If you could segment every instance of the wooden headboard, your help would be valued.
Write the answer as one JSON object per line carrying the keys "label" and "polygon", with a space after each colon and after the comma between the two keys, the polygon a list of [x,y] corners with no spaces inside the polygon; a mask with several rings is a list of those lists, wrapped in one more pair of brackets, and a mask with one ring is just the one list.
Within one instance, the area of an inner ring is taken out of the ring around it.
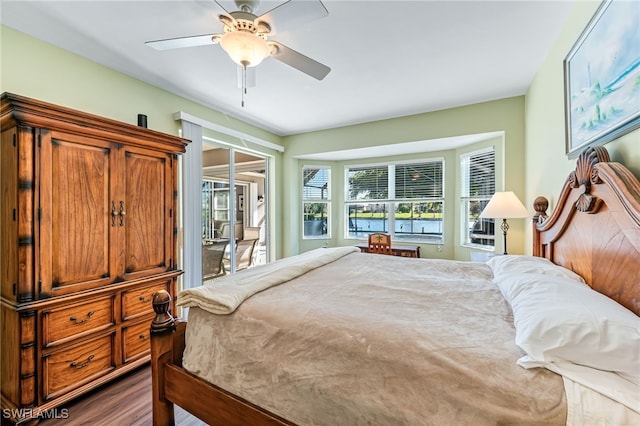
{"label": "wooden headboard", "polygon": [[578,158],[576,168],[569,176],[564,185],[556,207],[549,218],[545,213],[547,202],[540,196],[533,205],[536,212],[533,227],[533,255],[546,258],[581,275],[593,289],[608,296],[640,316],[640,181],[622,164],[610,161],[609,153],[602,147],[592,147],[584,151]]}

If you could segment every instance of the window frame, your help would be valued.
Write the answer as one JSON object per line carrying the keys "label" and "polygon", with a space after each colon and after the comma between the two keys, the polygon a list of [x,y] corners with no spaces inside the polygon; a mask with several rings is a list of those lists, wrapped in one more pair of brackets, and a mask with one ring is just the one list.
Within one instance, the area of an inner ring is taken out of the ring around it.
{"label": "window frame", "polygon": [[[384,205],[383,212],[383,232],[390,234],[394,240],[408,243],[441,245],[445,242],[446,202],[445,192],[446,163],[444,156],[361,164],[349,164],[344,166],[344,203],[342,213],[344,217],[344,240],[365,240],[367,234],[378,230],[363,231],[361,236],[356,234],[360,231],[356,229],[355,236],[351,234],[352,230],[350,212],[350,205]],[[430,163],[438,163],[441,168],[441,197],[404,198],[396,198],[396,167],[408,164],[427,164]],[[440,233],[438,237],[419,239],[411,237],[416,233],[409,233],[407,237],[401,236],[396,236],[396,206],[402,204],[421,204],[424,203],[439,203],[441,207]],[[349,174],[352,169],[380,168],[387,167],[387,198],[381,199],[350,199],[349,194],[350,187],[349,180]]]}
{"label": "window frame", "polygon": [[[482,240],[493,241],[493,244],[486,244],[473,242],[470,230],[470,210],[469,203],[476,202],[486,206],[496,190],[498,174],[497,165],[497,151],[494,145],[462,153],[458,155],[460,191],[460,196],[459,200],[460,206],[460,244],[462,247],[489,251],[495,251],[496,245],[496,224],[495,219],[491,219],[485,218],[481,219],[480,225],[483,229],[486,225],[487,233],[482,235],[487,238],[476,238]],[[469,163],[463,164],[464,159],[469,159],[474,156],[478,156],[489,153],[493,153],[493,190],[489,193],[475,196],[465,194],[465,190],[470,186],[469,181],[472,173],[467,169]],[[481,210],[476,213],[481,214]]]}
{"label": "window frame", "polygon": [[[201,177],[202,221],[202,236],[203,240],[213,240],[217,238],[217,230],[214,224],[218,221],[229,221],[230,209],[229,199],[231,191],[229,182],[223,179],[207,177]],[[226,207],[219,207],[217,193],[226,194]],[[222,213],[224,217],[219,217]]]}
{"label": "window frame", "polygon": [[[301,235],[303,240],[315,240],[322,239],[324,240],[332,238],[331,234],[331,177],[332,167],[325,165],[303,165],[301,168],[301,224]],[[326,191],[326,198],[318,197],[306,197],[305,190],[306,185],[305,181],[305,171],[310,169],[325,170],[327,171]],[[326,213],[325,224],[326,233],[312,235],[306,235],[306,214],[307,216],[306,207],[309,204],[325,204],[325,208],[324,212]]]}

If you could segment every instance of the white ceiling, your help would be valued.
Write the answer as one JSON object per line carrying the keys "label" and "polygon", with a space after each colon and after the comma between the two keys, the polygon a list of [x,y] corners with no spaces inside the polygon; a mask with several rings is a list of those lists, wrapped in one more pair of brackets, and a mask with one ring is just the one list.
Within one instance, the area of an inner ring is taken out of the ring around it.
{"label": "white ceiling", "polygon": [[[159,51],[146,47],[144,41],[221,32],[222,26],[216,17],[220,10],[214,1],[23,1],[1,0],[1,22],[5,25],[181,96],[185,97],[278,134],[287,135],[437,110],[524,94],[560,31],[575,0],[449,1],[357,1],[323,0],[330,15],[292,30],[275,34],[272,38],[332,68],[325,80],[318,81],[269,57],[256,68],[256,86],[249,89],[244,108],[240,106],[241,93],[237,86],[237,68],[218,45]],[[263,1],[258,15],[283,1]],[[226,8],[234,11],[233,3],[220,1]]]}

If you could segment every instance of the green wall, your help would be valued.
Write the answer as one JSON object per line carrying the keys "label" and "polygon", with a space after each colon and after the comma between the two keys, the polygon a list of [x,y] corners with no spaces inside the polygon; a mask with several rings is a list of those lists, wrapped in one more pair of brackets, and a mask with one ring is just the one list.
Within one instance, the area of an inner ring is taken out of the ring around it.
{"label": "green wall", "polygon": [[[375,163],[412,158],[445,157],[445,243],[441,245],[421,244],[421,256],[426,257],[449,258],[469,260],[468,250],[459,246],[460,232],[457,226],[459,214],[457,179],[459,173],[456,154],[465,149],[424,153],[398,157],[394,156],[393,145],[406,142],[423,141],[428,145],[428,140],[448,137],[493,132],[504,132],[504,138],[476,145],[475,149],[488,144],[495,144],[497,166],[503,169],[504,181],[497,181],[497,189],[514,191],[521,199],[524,193],[524,97],[520,96],[433,112],[284,137],[285,152],[283,158],[283,166],[288,177],[283,194],[283,210],[287,215],[283,230],[283,250],[286,255],[308,250],[325,244],[327,240],[301,240],[302,217],[299,205],[301,197],[300,166],[310,164],[332,164],[333,191],[332,196],[332,245],[354,244],[354,240],[343,240],[344,224],[341,219],[344,196],[344,166],[359,163]],[[313,162],[297,159],[302,155],[382,145],[389,145],[389,157],[331,163]],[[524,249],[524,221],[516,220],[510,223],[509,240],[510,252],[522,254]]]}
{"label": "green wall", "polygon": [[[554,207],[563,184],[571,171],[575,169],[575,160],[566,158],[565,149],[564,106],[564,88],[563,61],[599,6],[601,1],[585,1],[577,1],[562,31],[537,74],[525,97],[525,177],[526,185],[525,192],[527,200],[532,200],[541,194],[550,200],[550,208]],[[640,128],[605,145],[613,161],[624,163],[636,176],[640,176]],[[532,231],[527,231],[525,245],[527,253],[531,253]]]}

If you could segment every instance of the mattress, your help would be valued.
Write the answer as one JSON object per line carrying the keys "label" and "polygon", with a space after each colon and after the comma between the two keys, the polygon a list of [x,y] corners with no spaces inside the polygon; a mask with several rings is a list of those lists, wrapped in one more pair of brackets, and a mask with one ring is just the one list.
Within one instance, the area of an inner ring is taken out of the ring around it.
{"label": "mattress", "polygon": [[[544,368],[523,369],[515,362],[525,354],[514,344],[515,332],[510,308],[493,282],[492,270],[484,263],[405,258],[350,252],[321,266],[300,271],[299,276],[263,286],[226,315],[213,314],[199,307],[190,308],[183,364],[185,369],[202,378],[296,423],[304,425],[377,425],[474,424],[565,425],[567,405],[562,377]],[[269,264],[253,274],[270,277]]]}

